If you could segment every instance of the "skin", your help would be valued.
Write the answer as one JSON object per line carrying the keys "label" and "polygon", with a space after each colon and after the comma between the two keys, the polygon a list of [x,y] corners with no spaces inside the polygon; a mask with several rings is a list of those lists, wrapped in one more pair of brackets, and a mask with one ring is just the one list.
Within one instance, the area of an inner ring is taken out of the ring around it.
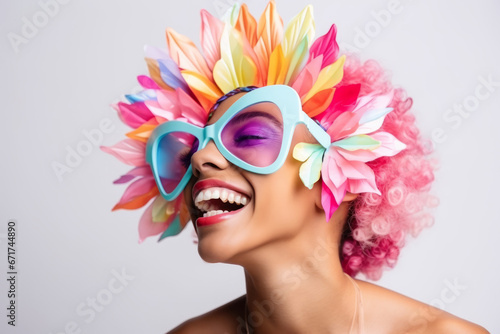
{"label": "skin", "polygon": [[[194,222],[196,218],[191,190],[196,181],[207,179],[217,179],[234,185],[245,191],[251,198],[245,209],[234,217],[214,225],[199,227],[197,231],[199,239],[198,250],[201,257],[207,262],[220,262],[240,265],[244,268],[246,281],[246,294],[208,313],[187,321],[168,333],[174,334],[197,333],[244,333],[245,305],[247,300],[251,323],[255,325],[253,333],[349,333],[355,306],[355,287],[342,270],[338,252],[342,230],[346,221],[350,204],[358,195],[348,193],[329,222],[325,222],[325,214],[321,204],[321,183],[317,182],[312,189],[306,188],[299,177],[300,162],[292,158],[292,149],[298,142],[314,142],[306,128],[300,124],[295,130],[289,154],[283,166],[274,174],[260,175],[245,171],[233,165],[222,156],[213,142],[195,153],[191,159],[194,176],[183,192]],[[445,312],[389,290],[364,281],[355,280],[361,290],[364,306],[364,333],[371,334],[410,333],[488,333],[485,329]],[[220,105],[208,123],[214,123],[243,93],[229,98]]]}

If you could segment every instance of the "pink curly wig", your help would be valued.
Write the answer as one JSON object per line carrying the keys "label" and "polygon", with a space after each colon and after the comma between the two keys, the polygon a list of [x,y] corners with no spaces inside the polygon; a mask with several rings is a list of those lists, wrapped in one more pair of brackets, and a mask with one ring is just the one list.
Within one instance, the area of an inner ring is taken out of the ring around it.
{"label": "pink curly wig", "polygon": [[[435,161],[429,158],[432,151],[430,143],[421,138],[415,123],[415,117],[411,111],[412,99],[407,97],[404,89],[396,88],[393,99],[389,107],[395,108],[385,119],[381,130],[394,134],[397,139],[407,145],[406,149],[391,157],[381,157],[366,164],[374,171],[377,185],[382,195],[371,193],[361,193],[352,204],[342,238],[340,252],[343,270],[349,275],[354,276],[361,272],[374,281],[380,279],[384,267],[393,267],[396,263],[401,249],[404,245],[407,234],[417,236],[422,229],[433,224],[433,217],[424,209],[437,206],[437,198],[428,193],[434,179]],[[356,57],[349,56],[344,68],[345,72],[342,85],[361,83],[361,96],[377,90],[383,93],[393,89],[383,70],[377,62],[370,60],[362,64]]]}

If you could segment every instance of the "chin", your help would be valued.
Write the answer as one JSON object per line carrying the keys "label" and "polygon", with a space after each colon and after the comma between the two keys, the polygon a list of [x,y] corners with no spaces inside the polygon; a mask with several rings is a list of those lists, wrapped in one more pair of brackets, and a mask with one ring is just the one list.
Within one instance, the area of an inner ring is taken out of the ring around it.
{"label": "chin", "polygon": [[203,231],[198,237],[198,252],[200,256],[205,262],[212,263],[220,263],[237,264],[234,259],[244,251],[243,246],[245,242],[242,238],[238,238],[236,231],[220,230],[212,230],[210,231]]}
{"label": "chin", "polygon": [[230,263],[230,260],[234,255],[229,246],[222,243],[218,240],[216,240],[215,236],[208,236],[205,238],[200,238],[198,242],[198,252],[200,256],[205,262],[212,263]]}

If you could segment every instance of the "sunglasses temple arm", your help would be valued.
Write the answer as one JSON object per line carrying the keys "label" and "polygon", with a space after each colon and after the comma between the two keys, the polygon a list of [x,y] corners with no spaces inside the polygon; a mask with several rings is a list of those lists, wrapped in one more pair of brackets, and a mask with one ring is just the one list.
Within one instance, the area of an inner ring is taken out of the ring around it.
{"label": "sunglasses temple arm", "polygon": [[315,121],[308,116],[302,111],[300,114],[300,121],[305,124],[307,128],[319,143],[320,144],[325,148],[329,147],[331,143],[331,139],[328,133]]}

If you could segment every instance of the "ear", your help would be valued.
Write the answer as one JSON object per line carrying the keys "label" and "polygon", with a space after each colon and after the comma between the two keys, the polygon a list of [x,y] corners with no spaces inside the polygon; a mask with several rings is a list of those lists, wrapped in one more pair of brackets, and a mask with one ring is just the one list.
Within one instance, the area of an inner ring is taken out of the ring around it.
{"label": "ear", "polygon": [[323,206],[321,201],[322,189],[322,183],[321,178],[320,180],[316,182],[313,186],[315,203],[316,207],[320,210],[323,210]]}
{"label": "ear", "polygon": [[347,192],[346,193],[342,201],[343,202],[349,202],[355,200],[358,196],[358,194]]}
{"label": "ear", "polygon": [[[315,195],[315,203],[318,208],[322,210],[323,210],[323,207],[321,201],[321,193],[322,195],[321,188],[321,182],[317,182],[314,186],[317,189],[314,195]],[[350,202],[354,200],[358,197],[358,194],[354,193],[346,192],[346,193],[342,201],[343,202]]]}

